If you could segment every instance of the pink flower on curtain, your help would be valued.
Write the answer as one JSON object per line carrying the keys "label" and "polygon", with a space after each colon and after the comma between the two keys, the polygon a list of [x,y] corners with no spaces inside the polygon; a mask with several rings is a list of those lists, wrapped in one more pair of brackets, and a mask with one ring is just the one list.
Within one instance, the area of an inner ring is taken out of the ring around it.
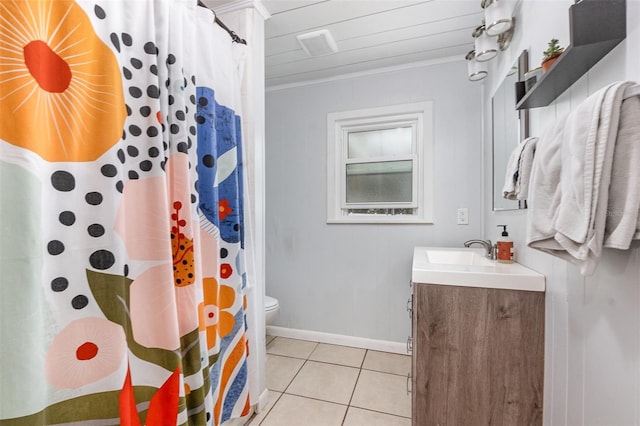
{"label": "pink flower on curtain", "polygon": [[[133,331],[136,341],[149,347],[172,349],[179,347],[179,338],[198,328],[197,296],[193,285],[196,281],[194,241],[194,226],[190,211],[190,195],[189,160],[187,155],[179,153],[170,156],[165,165],[166,177],[156,177],[128,181],[123,190],[123,198],[117,214],[115,229],[122,239],[131,259],[164,262],[160,265],[153,266],[138,276],[131,285],[131,295],[130,306]],[[159,327],[156,320],[167,327]],[[179,327],[174,334],[176,322]],[[154,330],[163,330],[165,334]],[[140,204],[146,208],[140,209]]]}
{"label": "pink flower on curtain", "polygon": [[47,381],[57,388],[66,389],[77,388],[106,377],[118,370],[124,360],[126,349],[126,340],[124,332],[121,326],[105,319],[94,317],[90,317],[76,320],[68,324],[54,339],[46,355],[46,375]]}

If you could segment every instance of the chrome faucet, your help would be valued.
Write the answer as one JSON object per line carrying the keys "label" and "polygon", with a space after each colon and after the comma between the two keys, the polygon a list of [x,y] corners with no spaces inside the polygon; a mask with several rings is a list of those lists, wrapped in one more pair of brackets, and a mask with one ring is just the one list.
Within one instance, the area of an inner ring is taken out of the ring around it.
{"label": "chrome faucet", "polygon": [[464,242],[464,247],[469,247],[474,244],[478,244],[483,246],[486,252],[485,256],[489,259],[495,260],[496,251],[490,240],[486,240],[472,239]]}

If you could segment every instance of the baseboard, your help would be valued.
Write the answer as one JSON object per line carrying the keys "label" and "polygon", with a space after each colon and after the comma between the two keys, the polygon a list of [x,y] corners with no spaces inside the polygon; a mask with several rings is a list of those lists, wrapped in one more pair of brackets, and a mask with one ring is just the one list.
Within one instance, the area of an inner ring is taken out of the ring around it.
{"label": "baseboard", "polygon": [[268,335],[282,337],[311,341],[330,344],[360,348],[407,355],[407,344],[402,342],[396,342],[379,340],[343,335],[282,327],[278,326],[267,326],[266,331]]}
{"label": "baseboard", "polygon": [[265,389],[260,395],[258,399],[258,402],[255,409],[255,412],[259,414],[266,407],[269,402],[269,390]]}

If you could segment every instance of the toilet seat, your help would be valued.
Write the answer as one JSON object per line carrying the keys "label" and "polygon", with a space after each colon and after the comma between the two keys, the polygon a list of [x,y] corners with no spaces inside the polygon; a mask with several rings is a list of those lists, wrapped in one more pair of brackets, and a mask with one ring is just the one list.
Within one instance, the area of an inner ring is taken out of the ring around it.
{"label": "toilet seat", "polygon": [[264,299],[265,311],[271,311],[279,309],[279,304],[278,300],[274,298],[266,295]]}

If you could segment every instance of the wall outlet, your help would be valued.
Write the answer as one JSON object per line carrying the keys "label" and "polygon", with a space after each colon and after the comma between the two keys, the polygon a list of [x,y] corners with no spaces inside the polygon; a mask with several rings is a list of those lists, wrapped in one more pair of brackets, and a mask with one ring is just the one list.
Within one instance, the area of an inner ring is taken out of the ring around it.
{"label": "wall outlet", "polygon": [[468,225],[469,223],[468,212],[468,208],[458,208],[457,211],[457,224],[462,225]]}

